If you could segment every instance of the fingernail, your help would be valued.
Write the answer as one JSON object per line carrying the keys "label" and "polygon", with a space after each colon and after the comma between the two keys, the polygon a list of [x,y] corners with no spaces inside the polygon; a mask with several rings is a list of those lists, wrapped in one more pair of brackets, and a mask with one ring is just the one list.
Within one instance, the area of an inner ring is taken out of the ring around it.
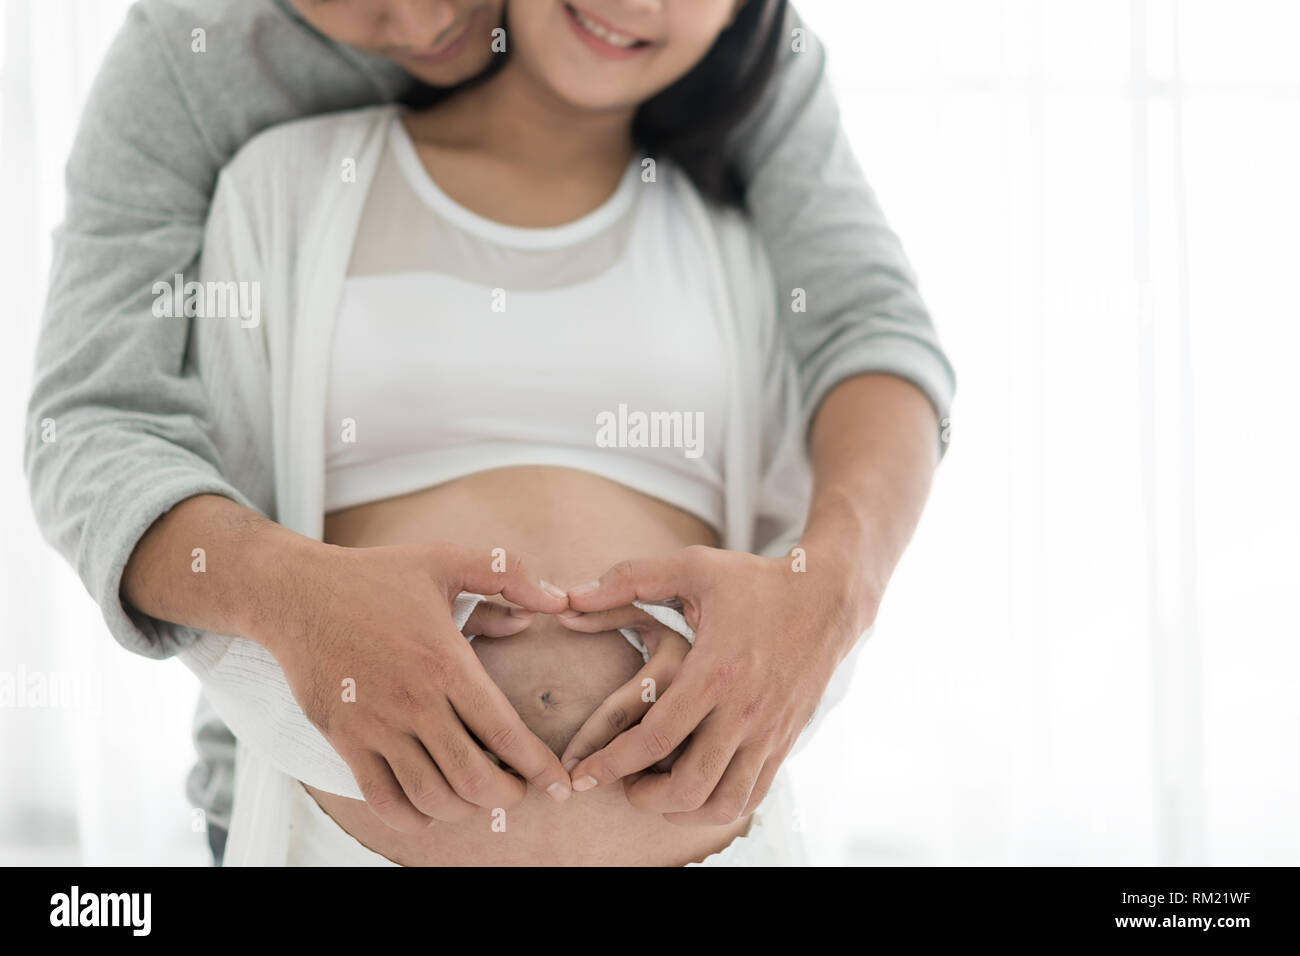
{"label": "fingernail", "polygon": [[543,590],[555,597],[562,598],[567,598],[567,593],[563,590],[543,580],[540,583]]}
{"label": "fingernail", "polygon": [[570,772],[580,761],[579,758],[571,758],[567,761],[563,765],[566,772]]}
{"label": "fingernail", "polygon": [[584,792],[597,786],[597,780],[593,777],[589,775],[585,775],[573,783],[573,789],[578,792]]}
{"label": "fingernail", "polygon": [[568,591],[570,595],[581,595],[589,593],[598,589],[600,585],[600,581],[593,581],[572,588]]}
{"label": "fingernail", "polygon": [[580,612],[569,608],[557,613],[556,616],[562,619],[567,620],[582,616]]}
{"label": "fingernail", "polygon": [[570,796],[571,792],[570,787],[562,782],[558,781],[548,786],[546,789],[547,794],[554,800],[558,802],[562,802]]}

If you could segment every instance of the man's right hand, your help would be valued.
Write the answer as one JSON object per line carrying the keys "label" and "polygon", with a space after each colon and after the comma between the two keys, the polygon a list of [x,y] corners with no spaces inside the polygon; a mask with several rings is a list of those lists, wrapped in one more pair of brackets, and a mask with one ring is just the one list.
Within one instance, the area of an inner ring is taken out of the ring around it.
{"label": "man's right hand", "polygon": [[[413,833],[434,820],[463,820],[480,808],[514,808],[524,799],[528,782],[558,801],[570,796],[570,779],[551,750],[530,731],[486,672],[450,614],[459,591],[502,596],[529,612],[557,613],[567,608],[567,595],[539,580],[524,557],[515,556],[503,571],[494,571],[490,554],[446,544],[352,549],[325,544],[298,534],[223,496],[198,494],[173,506],[141,537],[122,574],[123,604],[157,619],[259,642],[276,658],[301,709],[349,765],[369,806],[391,827]],[[482,602],[467,625],[485,637],[509,635],[528,626],[527,614],[512,623],[508,609]],[[205,573],[194,573],[191,562],[196,544],[205,549]],[[355,701],[344,700],[347,688],[354,688]]]}
{"label": "man's right hand", "polygon": [[286,557],[284,581],[276,587],[270,610],[245,635],[266,647],[281,665],[296,700],[310,720],[348,764],[368,805],[390,828],[417,833],[435,820],[464,821],[483,808],[513,808],[523,800],[530,783],[560,802],[570,795],[570,780],[554,753],[530,730],[481,665],[464,634],[455,627],[450,608],[459,591],[501,596],[524,610],[513,615],[503,606],[481,602],[465,629],[488,638],[516,633],[528,626],[531,612],[556,613],[567,608],[567,595],[534,575],[526,558],[515,556],[505,571],[493,571],[491,554],[446,544],[345,549],[298,537]]}

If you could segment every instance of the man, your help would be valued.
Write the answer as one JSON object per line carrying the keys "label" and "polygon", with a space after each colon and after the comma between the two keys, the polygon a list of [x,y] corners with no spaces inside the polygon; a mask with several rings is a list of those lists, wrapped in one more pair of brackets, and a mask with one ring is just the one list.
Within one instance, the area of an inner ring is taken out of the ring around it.
{"label": "man", "polygon": [[[305,713],[364,653],[372,673],[401,675],[410,656],[410,620],[396,621],[325,546],[296,537],[261,515],[227,482],[204,431],[204,390],[184,361],[189,320],[154,316],[153,286],[193,269],[217,172],[260,129],[301,116],[393,100],[419,80],[431,86],[451,86],[481,73],[502,50],[499,0],[143,0],[134,7],[96,79],[68,167],[68,213],[59,231],[30,407],[25,462],[43,534],[74,564],[121,644],[148,657],[168,658],[203,630],[244,635],[276,630],[278,659]],[[816,486],[803,545],[836,584],[796,609],[781,600],[770,563],[722,550],[619,565],[597,583],[564,591],[540,581],[521,562],[485,581],[483,556],[432,545],[405,566],[381,568],[430,597],[424,634],[432,642],[454,630],[445,593],[491,590],[530,610],[595,612],[662,591],[708,611],[678,683],[701,690],[690,713],[653,707],[640,724],[568,769],[522,723],[479,668],[446,674],[434,693],[477,702],[477,741],[458,725],[445,731],[483,748],[554,799],[635,773],[693,737],[670,773],[629,785],[628,798],[684,824],[720,824],[753,812],[830,678],[805,664],[810,658],[842,660],[872,622],[891,573],[918,520],[941,448],[954,382],[906,263],[847,147],[828,85],[822,48],[791,12],[776,83],[730,143],[751,216],[762,234],[781,289],[781,311],[799,364]],[[201,702],[195,726],[201,761],[190,779],[190,798],[207,811],[214,858],[221,858],[233,776],[233,739]],[[489,775],[430,762],[428,769],[476,807],[511,807],[523,798],[525,783],[495,766]],[[369,801],[386,824],[404,830],[428,819],[394,780]],[[399,701],[384,701],[371,724],[350,729],[353,745],[387,756],[382,730],[408,720]],[[343,595],[328,620],[317,614],[320,593]],[[56,422],[58,442],[40,440],[47,419]],[[204,573],[193,572],[191,554],[203,547]],[[784,675],[782,694],[772,694],[769,674]],[[804,654],[815,641],[829,653]]]}

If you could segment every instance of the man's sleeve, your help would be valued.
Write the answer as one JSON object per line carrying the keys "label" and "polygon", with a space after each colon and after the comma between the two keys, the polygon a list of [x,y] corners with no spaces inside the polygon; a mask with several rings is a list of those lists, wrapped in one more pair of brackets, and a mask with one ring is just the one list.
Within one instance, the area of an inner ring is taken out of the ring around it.
{"label": "man's sleeve", "polygon": [[218,458],[204,431],[205,393],[199,380],[185,369],[188,319],[154,316],[154,282],[174,283],[177,274],[193,270],[220,161],[192,119],[167,54],[137,6],[115,40],[90,94],[66,171],[67,217],[55,234],[49,291],[38,341],[33,389],[27,413],[24,463],[37,520],[46,539],[73,565],[120,644],[153,659],[168,657],[195,638],[193,630],[148,618],[123,605],[119,590],[124,567],[139,540],[154,521],[180,501],[201,493],[222,494],[248,506],[249,502],[221,476]]}
{"label": "man's sleeve", "polygon": [[746,206],[762,237],[778,286],[778,308],[797,362],[807,430],[820,403],[834,386],[855,374],[886,372],[912,382],[926,394],[938,414],[941,440],[955,387],[954,372],[942,349],[898,237],[892,232],[847,142],[827,75],[824,48],[791,9],[786,18],[776,76],[757,108],[738,130],[731,145],[732,159],[745,185]]}

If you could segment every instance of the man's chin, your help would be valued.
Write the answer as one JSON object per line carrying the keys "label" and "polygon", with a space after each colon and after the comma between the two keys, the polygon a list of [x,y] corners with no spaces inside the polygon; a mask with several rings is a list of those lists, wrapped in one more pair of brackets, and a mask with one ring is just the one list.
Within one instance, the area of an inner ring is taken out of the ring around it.
{"label": "man's chin", "polygon": [[442,45],[436,51],[428,53],[389,51],[391,59],[419,81],[433,87],[451,88],[476,78],[490,67],[496,55],[492,50],[493,40],[492,34],[493,22],[490,12],[482,8],[474,11],[469,20],[459,31],[459,35]]}
{"label": "man's chin", "polygon": [[423,63],[417,59],[405,58],[393,61],[415,79],[429,86],[446,89],[457,86],[478,76],[492,64],[493,56],[490,52],[485,54],[464,54],[454,62],[434,64]]}

